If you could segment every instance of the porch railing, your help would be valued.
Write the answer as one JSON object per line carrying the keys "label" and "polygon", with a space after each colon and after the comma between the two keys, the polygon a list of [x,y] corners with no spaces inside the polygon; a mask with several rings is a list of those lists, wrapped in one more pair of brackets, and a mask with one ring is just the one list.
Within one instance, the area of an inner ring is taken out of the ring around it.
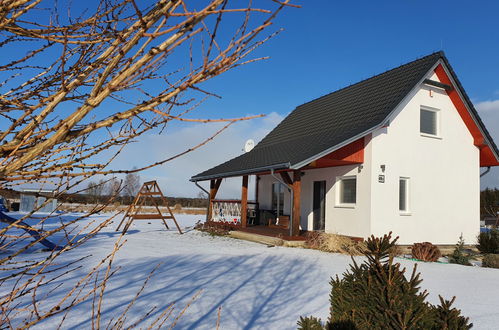
{"label": "porch railing", "polygon": [[[227,199],[224,200],[220,199],[216,199],[211,201],[212,216],[210,221],[217,222],[225,222],[237,225],[241,225],[241,200]],[[248,214],[251,216],[256,214],[258,207],[258,203],[253,201],[247,201]]]}

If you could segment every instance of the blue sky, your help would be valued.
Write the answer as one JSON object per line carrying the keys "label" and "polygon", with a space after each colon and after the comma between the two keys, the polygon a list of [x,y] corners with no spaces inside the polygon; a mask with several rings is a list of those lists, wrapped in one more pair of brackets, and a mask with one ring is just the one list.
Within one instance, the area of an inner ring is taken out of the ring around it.
{"label": "blue sky", "polygon": [[[499,2],[489,1],[472,2],[465,1],[303,1],[302,9],[290,9],[278,18],[275,25],[281,26],[286,30],[256,53],[272,57],[268,61],[244,67],[220,77],[208,85],[224,96],[223,101],[209,104],[215,111],[229,115],[237,111],[244,113],[257,112],[261,109],[283,113],[306,101],[443,48],[471,98],[475,100],[487,100],[499,96],[499,21],[497,17]],[[259,96],[248,100],[248,94]]]}
{"label": "blue sky", "polygon": [[[234,70],[212,80],[204,86],[210,90],[221,95],[223,99],[211,99],[196,113],[215,118],[240,116],[263,113],[270,115],[265,119],[235,125],[224,133],[207,147],[173,163],[142,173],[144,179],[158,179],[170,195],[194,196],[198,189],[187,181],[190,176],[240,154],[244,142],[247,138],[260,139],[297,105],[433,52],[443,49],[468,94],[477,107],[487,127],[499,144],[499,21],[497,17],[499,2],[491,1],[470,2],[464,1],[302,1],[302,9],[287,9],[275,22],[275,28],[283,27],[284,31],[256,52],[255,56],[269,55],[271,59]],[[163,157],[177,151],[216,130],[217,125],[193,125],[189,127],[173,128],[165,138],[152,136],[146,138],[166,142],[160,146],[151,147],[154,143],[142,142],[152,148],[154,157]],[[231,179],[222,185],[221,196],[238,197],[240,184],[239,179]],[[499,187],[499,170],[494,170],[482,179],[482,187]],[[130,150],[136,155],[142,148],[140,142]]]}

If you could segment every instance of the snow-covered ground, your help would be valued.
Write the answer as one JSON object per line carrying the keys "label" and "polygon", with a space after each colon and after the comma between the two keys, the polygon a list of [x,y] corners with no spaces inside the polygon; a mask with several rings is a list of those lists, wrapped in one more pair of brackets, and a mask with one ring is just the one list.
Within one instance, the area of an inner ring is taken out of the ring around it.
{"label": "snow-covered ground", "polygon": [[[185,235],[179,235],[172,224],[168,232],[159,221],[136,221],[129,230],[125,246],[119,252],[113,265],[121,268],[108,286],[104,300],[104,321],[119,315],[140,288],[143,282],[153,268],[160,264],[138,301],[129,313],[129,321],[138,318],[155,306],[164,307],[175,301],[176,315],[198,291],[203,290],[178,322],[177,329],[212,329],[216,326],[218,307],[222,306],[221,329],[296,329],[296,322],[300,315],[314,315],[326,319],[328,314],[329,280],[331,276],[340,275],[348,268],[351,259],[347,256],[297,248],[274,247],[223,237],[215,237],[190,229],[195,222],[205,217],[197,215],[178,215],[179,224],[186,229]],[[469,316],[477,329],[497,329],[499,322],[499,270],[438,263],[419,263],[418,267],[423,279],[422,287],[428,290],[430,302],[437,303],[439,294],[446,298],[457,296],[455,306],[462,309],[464,315]],[[81,247],[66,254],[67,260],[89,254],[93,256],[83,263],[84,267],[68,276],[73,279],[86,273],[104,256],[110,251],[118,235],[114,230],[117,225],[116,221]],[[76,307],[68,317],[63,328],[89,328],[91,300]],[[55,299],[63,293],[65,284],[71,283],[70,278],[62,278],[53,285],[64,284],[51,293],[49,299]],[[59,324],[55,318],[42,323],[40,327],[50,329]],[[399,258],[400,263],[411,270],[414,262]],[[104,220],[106,216],[93,216],[92,220]],[[156,310],[152,317],[159,315],[162,310]],[[42,254],[47,252],[29,251],[34,254]]]}

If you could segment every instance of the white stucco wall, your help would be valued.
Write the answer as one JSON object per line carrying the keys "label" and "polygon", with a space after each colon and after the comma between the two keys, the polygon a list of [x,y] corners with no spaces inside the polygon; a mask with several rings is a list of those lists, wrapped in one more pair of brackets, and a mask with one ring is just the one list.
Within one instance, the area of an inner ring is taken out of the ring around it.
{"label": "white stucco wall", "polygon": [[[373,235],[381,235],[390,231],[399,236],[399,244],[411,244],[415,242],[427,241],[437,244],[455,244],[462,232],[467,243],[474,243],[479,230],[479,149],[473,145],[473,139],[450,99],[443,90],[423,85],[403,104],[399,107],[390,120],[390,125],[373,133],[372,144],[372,159],[373,173],[372,178],[371,223]],[[420,135],[420,106],[427,106],[439,109],[440,115],[440,139]],[[410,177],[409,195],[410,211],[407,215],[399,213],[399,177]],[[385,183],[378,183],[378,176],[381,172],[380,165],[386,165]],[[439,80],[434,74],[430,79]]]}
{"label": "white stucco wall", "polygon": [[[314,181],[326,180],[326,192],[325,231],[329,233],[335,233],[357,237],[364,237],[368,235],[370,231],[370,182],[371,180],[370,169],[365,163],[361,166],[355,165],[342,166],[327,168],[307,170],[302,178],[301,209],[301,225],[303,229],[313,230],[313,185]],[[339,192],[336,178],[343,176],[356,176],[357,180],[357,193],[355,206],[347,207],[339,206],[337,195]]]}
{"label": "white stucco wall", "polygon": [[[371,167],[366,165],[370,163],[370,149],[369,139],[366,139],[365,162],[362,166],[357,165],[353,165],[305,170],[302,178],[301,187],[301,229],[308,230],[313,230],[313,185],[314,181],[326,181],[326,208],[325,215],[326,221],[325,228],[325,232],[336,233],[350,236],[361,237],[365,237],[369,235],[370,231],[370,205],[371,199],[370,195]],[[342,207],[337,204],[337,195],[338,191],[336,181],[337,177],[354,175],[357,177],[357,201],[355,206],[351,207]],[[271,196],[272,183],[277,182],[271,175],[262,175],[259,184],[259,204],[261,209],[271,209]],[[285,193],[284,208],[284,214],[290,214],[290,195],[286,189]]]}

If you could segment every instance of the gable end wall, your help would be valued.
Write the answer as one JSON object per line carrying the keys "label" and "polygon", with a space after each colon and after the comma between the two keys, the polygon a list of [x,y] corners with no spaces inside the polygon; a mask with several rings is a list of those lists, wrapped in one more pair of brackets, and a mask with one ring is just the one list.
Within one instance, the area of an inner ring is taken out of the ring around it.
{"label": "gable end wall", "polygon": [[[455,244],[462,233],[466,243],[475,243],[479,228],[479,150],[474,144],[473,138],[454,105],[443,89],[422,85],[411,93],[412,94],[393,114],[388,127],[380,129],[373,133],[372,145],[371,226],[373,234],[378,236],[392,231],[394,236],[400,236],[399,244],[411,244],[415,242],[429,241],[435,244]],[[425,137],[420,134],[419,119],[421,105],[439,109],[440,119],[440,138]],[[399,196],[399,177],[410,177],[409,193],[410,209],[408,214],[401,213],[398,208]],[[378,183],[379,174],[385,174],[385,183]],[[428,78],[439,81],[435,74],[429,74]],[[381,172],[381,165],[385,165],[385,173]]]}

